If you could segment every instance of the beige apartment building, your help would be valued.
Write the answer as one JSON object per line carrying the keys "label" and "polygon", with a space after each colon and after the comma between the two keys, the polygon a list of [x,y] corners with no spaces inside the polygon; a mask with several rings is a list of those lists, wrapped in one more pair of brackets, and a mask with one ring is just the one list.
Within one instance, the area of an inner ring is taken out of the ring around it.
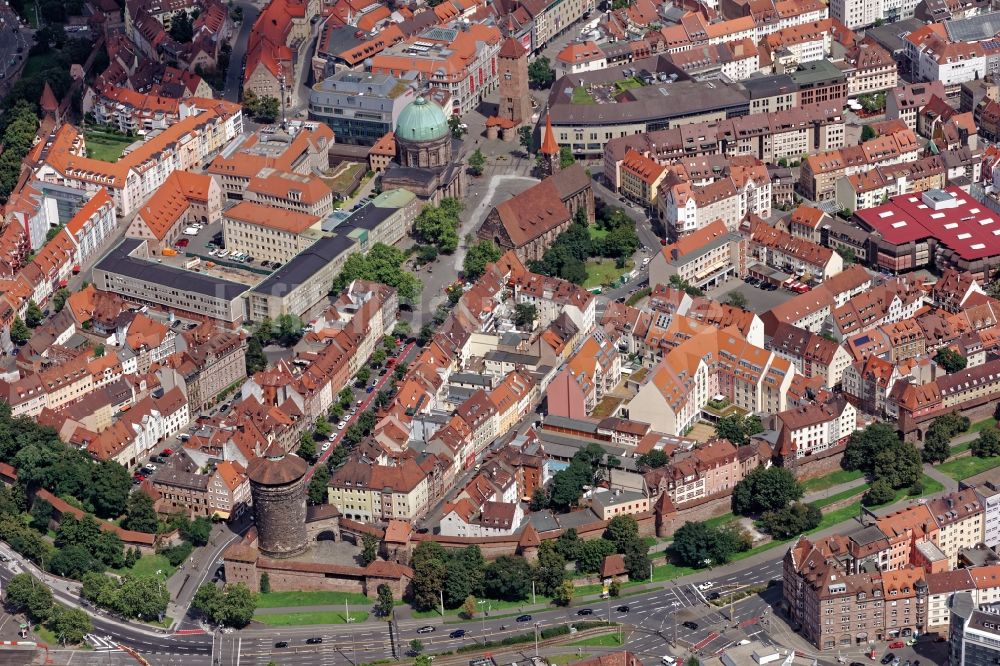
{"label": "beige apartment building", "polygon": [[256,176],[250,179],[246,192],[246,200],[274,207],[324,218],[333,210],[333,191],[316,175],[282,171],[269,167],[260,170]]}
{"label": "beige apartment building", "polygon": [[335,505],[346,518],[368,522],[382,522],[394,519],[411,522],[419,518],[427,509],[429,498],[428,476],[414,460],[408,458],[395,466],[367,463],[359,459],[350,461],[335,472],[328,482],[328,503]]}
{"label": "beige apartment building", "polygon": [[729,231],[723,221],[718,219],[705,227],[680,238],[677,242],[665,247],[650,260],[649,271],[651,284],[669,284],[670,277],[675,275],[692,285],[702,288],[708,288],[721,283],[732,277],[743,277],[746,273],[746,258],[747,242],[745,237],[738,233]]}
{"label": "beige apartment building", "polygon": [[233,253],[242,252],[253,256],[256,260],[285,263],[315,242],[321,235],[321,218],[307,213],[282,209],[250,201],[243,201],[226,211],[223,217],[223,229],[226,248]]}
{"label": "beige apartment building", "polygon": [[927,506],[937,522],[939,527],[937,545],[949,560],[950,565],[953,569],[958,566],[958,554],[961,549],[974,547],[984,541],[985,511],[974,489],[967,488],[942,497],[929,500]]}

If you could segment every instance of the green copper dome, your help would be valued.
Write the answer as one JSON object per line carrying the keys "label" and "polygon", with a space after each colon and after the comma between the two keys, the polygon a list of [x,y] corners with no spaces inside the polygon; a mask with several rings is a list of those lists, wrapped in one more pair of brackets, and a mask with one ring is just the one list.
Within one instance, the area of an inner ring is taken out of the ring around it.
{"label": "green copper dome", "polygon": [[405,107],[399,116],[396,127],[395,136],[403,140],[422,141],[429,141],[442,138],[448,133],[449,129],[447,119],[443,110],[437,104],[422,97],[418,98]]}

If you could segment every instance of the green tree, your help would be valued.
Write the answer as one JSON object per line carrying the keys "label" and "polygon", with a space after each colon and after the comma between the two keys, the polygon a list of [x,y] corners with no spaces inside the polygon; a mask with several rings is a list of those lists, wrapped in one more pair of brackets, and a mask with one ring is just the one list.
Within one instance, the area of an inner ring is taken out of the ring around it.
{"label": "green tree", "polygon": [[423,651],[424,647],[423,643],[419,639],[415,638],[409,642],[410,651],[414,656],[419,655]]}
{"label": "green tree", "polygon": [[327,504],[327,486],[330,476],[329,469],[325,466],[321,465],[314,468],[313,476],[310,480],[307,493],[309,504],[314,505]]}
{"label": "green tree", "polygon": [[735,445],[740,446],[748,444],[751,436],[762,431],[763,427],[758,416],[752,415],[742,415],[734,413],[719,418],[715,426],[716,435],[720,438],[727,439]]}
{"label": "green tree", "polygon": [[552,597],[565,580],[566,559],[560,554],[552,540],[548,540],[543,542],[539,548],[538,561],[534,574],[537,590],[544,595]]}
{"label": "green tree", "polygon": [[875,130],[869,125],[864,125],[862,128],[861,141],[867,141],[875,138],[878,136]]}
{"label": "green tree", "polygon": [[318,455],[315,439],[311,432],[303,432],[300,438],[299,448],[296,452],[299,457],[311,464],[314,464]]}
{"label": "green tree", "polygon": [[540,486],[535,488],[532,494],[530,505],[530,511],[540,511],[548,507],[548,497],[544,488]]}
{"label": "green tree", "polygon": [[256,336],[251,336],[248,340],[246,355],[246,360],[247,376],[252,376],[256,373],[265,369],[267,364],[261,341]]}
{"label": "green tree", "polygon": [[725,302],[734,307],[746,310],[748,305],[747,297],[738,291],[733,291],[728,294]]}
{"label": "green tree", "polygon": [[278,317],[276,321],[277,326],[276,333],[276,341],[285,347],[289,347],[295,344],[301,339],[303,332],[303,322],[299,317],[289,314],[285,314]]}
{"label": "green tree", "polygon": [[442,547],[435,542],[421,541],[414,550],[410,565],[414,572],[414,576],[411,583],[410,600],[413,606],[418,610],[425,611],[437,607],[439,598],[439,591],[443,589],[447,575],[446,556]]}
{"label": "green tree", "polygon": [[872,469],[871,474],[873,480],[886,480],[895,489],[908,487],[921,478],[923,471],[923,465],[920,454],[913,444],[900,442],[890,450],[879,451],[876,455]]}
{"label": "green tree", "polygon": [[16,612],[26,612],[33,621],[40,622],[46,621],[52,612],[53,600],[51,590],[28,573],[21,573],[12,577],[6,586],[6,603],[10,609]]}
{"label": "green tree", "polygon": [[462,604],[462,615],[467,619],[471,619],[476,616],[477,608],[477,601],[475,597],[471,595],[467,596]]}
{"label": "green tree", "polygon": [[532,576],[530,567],[523,557],[501,556],[487,566],[485,578],[485,592],[488,597],[508,601],[519,601],[527,598],[530,592]]}
{"label": "green tree", "polygon": [[971,442],[970,449],[973,455],[982,458],[1000,456],[1000,431],[995,427],[981,429],[977,439]]}
{"label": "green tree", "polygon": [[40,325],[44,317],[43,312],[34,300],[29,300],[27,308],[25,312],[25,322],[28,327],[33,329]]}
{"label": "green tree", "polygon": [[533,151],[533,146],[534,142],[533,135],[533,131],[531,127],[527,125],[524,125],[518,128],[518,134],[519,142],[525,153],[530,155]]}
{"label": "green tree", "polygon": [[895,496],[895,492],[892,486],[884,479],[879,479],[875,481],[864,495],[861,501],[867,506],[880,505],[890,502]]}
{"label": "green tree", "polygon": [[631,580],[643,580],[650,576],[651,564],[648,548],[644,540],[637,537],[626,543],[621,551],[624,556],[624,560],[625,566]]}
{"label": "green tree", "polygon": [[580,548],[582,543],[579,539],[575,528],[569,528],[562,533],[556,540],[555,545],[558,552],[568,561],[576,561],[579,555]]}
{"label": "green tree", "polygon": [[362,566],[366,566],[376,560],[381,542],[377,537],[371,534],[366,533],[362,535],[362,551],[360,555]]}
{"label": "green tree", "polygon": [[557,587],[552,597],[553,603],[559,606],[569,606],[573,599],[575,591],[575,584],[571,581],[567,580]]}
{"label": "green tree", "polygon": [[486,158],[478,147],[470,156],[468,162],[469,166],[469,170],[472,175],[477,177],[482,175],[486,162]]}
{"label": "green tree", "polygon": [[737,529],[731,526],[715,527],[702,522],[686,522],[673,535],[674,540],[670,550],[677,563],[686,566],[699,568],[711,565],[725,564],[738,552],[745,550],[747,546]]}
{"label": "green tree", "polygon": [[515,304],[514,322],[517,327],[523,329],[531,329],[538,315],[536,306],[530,303],[519,303]]}
{"label": "green tree", "polygon": [[56,635],[62,645],[82,643],[86,635],[92,631],[92,624],[89,616],[83,610],[70,608],[57,603],[53,608],[51,615],[46,626]]}
{"label": "green tree", "polygon": [[193,23],[185,10],[181,9],[176,12],[172,18],[170,28],[170,35],[178,42],[182,44],[190,43],[193,37]]}
{"label": "green tree", "polygon": [[76,579],[80,579],[85,573],[95,571],[99,572],[104,570],[103,565],[84,547],[77,545],[70,545],[58,550],[48,564],[51,571],[60,576]]}
{"label": "green tree", "polygon": [[836,250],[843,260],[844,265],[849,265],[856,262],[856,253],[853,248],[837,247]]}
{"label": "green tree", "polygon": [[390,617],[394,605],[394,601],[391,589],[388,585],[383,583],[378,586],[377,591],[378,595],[375,612],[380,617]]}
{"label": "green tree", "polygon": [[876,455],[882,450],[894,450],[901,442],[894,428],[883,422],[875,422],[863,429],[852,433],[845,450],[841,466],[848,470],[858,470],[870,472]]}
{"label": "green tree", "polygon": [[257,607],[257,596],[243,583],[226,585],[222,598],[220,624],[229,627],[242,628],[249,624],[252,619]]}
{"label": "green tree", "polygon": [[461,140],[467,131],[462,125],[463,124],[460,117],[456,115],[451,115],[448,120],[448,124],[453,138]]}
{"label": "green tree", "polygon": [[259,586],[261,594],[267,594],[271,592],[270,586],[270,582],[269,575],[267,572],[261,573]]}
{"label": "green tree", "polygon": [[817,527],[822,518],[822,513],[815,505],[796,502],[785,507],[772,511],[765,512],[758,522],[759,527],[776,539],[789,539]]}
{"label": "green tree", "polygon": [[560,146],[560,168],[565,169],[574,164],[576,161],[571,149],[567,146]]}
{"label": "green tree", "polygon": [[414,230],[418,238],[423,242],[433,246],[443,253],[452,254],[458,246],[458,229],[460,224],[459,215],[462,209],[462,204],[455,199],[445,198],[437,208],[429,205],[424,207],[414,223]]}
{"label": "green tree", "polygon": [[793,474],[786,468],[773,466],[769,467],[758,466],[745,476],[733,489],[732,500],[733,512],[739,515],[754,515],[784,508],[791,502],[802,497],[803,491]]}
{"label": "green tree", "polygon": [[30,339],[31,335],[30,329],[20,317],[16,317],[10,329],[10,337],[12,342],[17,345],[22,345]]}
{"label": "green tree", "polygon": [[66,300],[72,293],[66,288],[61,288],[53,295],[52,302],[52,310],[57,313],[61,312],[65,305]]}
{"label": "green tree", "polygon": [[663,451],[659,449],[654,449],[649,452],[640,456],[636,459],[636,463],[640,469],[648,470],[662,467],[669,462],[669,456]]}
{"label": "green tree", "polygon": [[929,430],[925,439],[924,445],[921,451],[921,457],[924,462],[931,463],[938,463],[946,461],[950,455],[950,447],[949,440],[939,433]]}
{"label": "green tree", "polygon": [[577,571],[582,574],[595,573],[599,571],[604,558],[616,552],[615,543],[602,538],[583,541],[580,547],[576,564]]}
{"label": "green tree", "polygon": [[212,526],[210,521],[207,518],[199,517],[187,522],[182,526],[180,531],[182,538],[197,547],[203,546],[207,544],[211,534]]}
{"label": "green tree", "polygon": [[40,498],[36,498],[32,505],[30,514],[31,516],[31,526],[35,529],[43,533],[48,531],[53,512],[53,506],[47,501]]}
{"label": "green tree", "polygon": [[555,71],[551,66],[548,58],[544,56],[540,56],[530,63],[528,67],[529,84],[535,88],[544,89],[550,87],[555,80]]}
{"label": "green tree", "polygon": [[165,582],[156,578],[126,578],[120,589],[119,606],[118,611],[129,618],[137,618],[141,620],[150,620],[160,618],[165,614],[170,598]]}
{"label": "green tree", "polygon": [[949,375],[965,369],[967,365],[967,359],[955,350],[947,347],[943,347],[936,353],[935,360]]}
{"label": "green tree", "polygon": [[626,546],[631,542],[640,539],[638,524],[634,517],[630,515],[620,515],[612,518],[605,531],[603,538],[613,543],[615,547],[616,552],[623,553]]}
{"label": "green tree", "polygon": [[130,474],[121,464],[112,460],[107,460],[99,463],[93,477],[90,495],[90,500],[93,505],[95,513],[102,518],[116,518],[124,512],[131,491],[132,481]]}
{"label": "green tree", "polygon": [[463,260],[463,275],[467,281],[474,281],[480,277],[485,271],[486,265],[497,261],[502,257],[502,251],[492,241],[486,240],[481,240],[469,248]]}

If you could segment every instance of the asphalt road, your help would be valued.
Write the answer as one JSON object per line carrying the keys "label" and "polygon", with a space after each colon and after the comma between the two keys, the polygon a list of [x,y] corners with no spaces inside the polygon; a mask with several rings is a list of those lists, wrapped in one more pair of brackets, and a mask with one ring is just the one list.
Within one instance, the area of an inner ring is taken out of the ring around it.
{"label": "asphalt road", "polygon": [[233,102],[239,102],[242,83],[245,58],[249,35],[253,25],[259,13],[257,6],[253,3],[242,0],[236,5],[243,9],[243,20],[231,53],[229,69],[226,74],[225,89],[223,93],[223,98]]}

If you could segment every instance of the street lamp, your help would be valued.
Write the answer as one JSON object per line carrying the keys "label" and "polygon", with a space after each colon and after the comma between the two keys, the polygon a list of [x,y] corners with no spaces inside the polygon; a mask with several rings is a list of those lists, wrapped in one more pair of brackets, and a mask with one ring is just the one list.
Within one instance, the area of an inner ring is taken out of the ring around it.
{"label": "street lamp", "polygon": [[534,625],[535,639],[535,657],[539,657],[538,650],[538,630],[540,623],[535,621]]}
{"label": "street lamp", "polygon": [[[486,644],[485,621],[486,614],[481,610],[482,634],[484,645]],[[487,604],[486,600],[478,600],[477,603],[479,605]],[[488,607],[491,608],[491,605]]]}

